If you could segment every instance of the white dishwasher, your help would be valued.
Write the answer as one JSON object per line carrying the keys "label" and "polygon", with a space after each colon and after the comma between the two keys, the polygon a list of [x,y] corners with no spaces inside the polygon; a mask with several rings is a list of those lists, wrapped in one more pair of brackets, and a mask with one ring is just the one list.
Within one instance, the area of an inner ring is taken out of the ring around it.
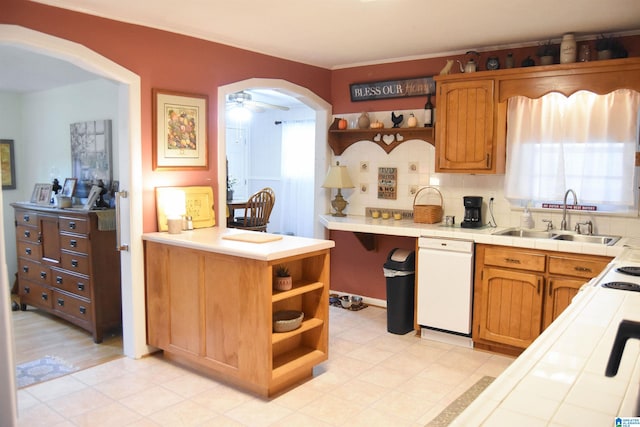
{"label": "white dishwasher", "polygon": [[417,323],[429,329],[470,337],[471,331],[473,279],[474,241],[440,238],[420,237],[418,242],[417,297]]}

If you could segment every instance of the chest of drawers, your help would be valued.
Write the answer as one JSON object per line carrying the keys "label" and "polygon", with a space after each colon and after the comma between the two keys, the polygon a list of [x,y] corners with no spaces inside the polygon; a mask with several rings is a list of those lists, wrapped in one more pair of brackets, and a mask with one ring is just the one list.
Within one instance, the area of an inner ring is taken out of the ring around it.
{"label": "chest of drawers", "polygon": [[103,211],[99,213],[41,207],[28,204],[14,203],[18,265],[19,296],[22,311],[29,305],[58,316],[90,332],[96,343],[102,342],[105,331],[121,327],[120,257],[116,249],[116,238],[111,219],[115,212]]}

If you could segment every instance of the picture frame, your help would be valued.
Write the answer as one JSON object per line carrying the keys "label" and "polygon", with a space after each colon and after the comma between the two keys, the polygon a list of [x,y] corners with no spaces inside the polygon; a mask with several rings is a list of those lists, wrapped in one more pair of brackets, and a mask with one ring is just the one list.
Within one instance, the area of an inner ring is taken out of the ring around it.
{"label": "picture frame", "polygon": [[47,184],[39,183],[34,185],[34,187],[30,201],[32,203],[43,205],[49,205],[51,202],[52,184]]}
{"label": "picture frame", "polygon": [[84,205],[82,209],[86,211],[91,210],[96,201],[99,197],[102,191],[102,188],[96,185],[93,185],[90,191],[85,204]]}
{"label": "picture frame", "polygon": [[153,170],[208,170],[208,96],[157,89],[152,89],[153,103],[152,111],[153,119]]}
{"label": "picture frame", "polygon": [[61,195],[67,197],[72,197],[74,193],[76,185],[77,185],[77,178],[66,178],[62,189]]}
{"label": "picture frame", "polygon": [[14,141],[7,139],[0,139],[0,164],[2,180],[2,190],[12,189],[16,189],[15,157],[14,152]]}

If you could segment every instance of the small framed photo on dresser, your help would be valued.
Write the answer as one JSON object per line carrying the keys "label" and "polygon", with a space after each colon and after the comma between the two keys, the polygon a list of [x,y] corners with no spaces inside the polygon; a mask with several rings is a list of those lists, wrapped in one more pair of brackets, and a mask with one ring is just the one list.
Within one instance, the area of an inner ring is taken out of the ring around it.
{"label": "small framed photo on dresser", "polygon": [[61,195],[67,197],[72,197],[77,183],[77,178],[66,178],[64,184]]}
{"label": "small framed photo on dresser", "polygon": [[32,194],[30,202],[33,203],[43,205],[49,205],[51,202],[52,184],[35,184]]}

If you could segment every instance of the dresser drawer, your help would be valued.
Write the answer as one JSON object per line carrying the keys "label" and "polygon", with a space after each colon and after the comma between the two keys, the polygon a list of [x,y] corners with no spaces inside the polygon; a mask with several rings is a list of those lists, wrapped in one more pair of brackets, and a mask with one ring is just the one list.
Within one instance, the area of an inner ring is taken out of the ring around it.
{"label": "dresser drawer", "polygon": [[535,253],[516,250],[491,247],[485,248],[484,263],[485,265],[489,265],[540,272],[544,272],[545,270],[546,255]]}
{"label": "dresser drawer", "polygon": [[37,220],[37,213],[29,211],[16,211],[15,214],[16,225],[27,225],[36,226],[38,225]]}
{"label": "dresser drawer", "polygon": [[602,272],[609,262],[609,259],[597,259],[561,256],[549,256],[549,273],[559,275],[580,277],[581,278],[590,279],[596,276]]}
{"label": "dresser drawer", "polygon": [[88,233],[89,227],[86,219],[75,217],[65,217],[61,216],[59,219],[59,230],[62,232],[70,232],[75,233],[84,234]]}
{"label": "dresser drawer", "polygon": [[37,307],[52,308],[52,291],[49,287],[33,282],[26,280],[19,280],[19,293],[21,304],[28,304]]}
{"label": "dresser drawer", "polygon": [[61,249],[72,251],[85,254],[88,254],[89,248],[89,239],[84,236],[71,235],[63,233],[60,233],[60,239]]}
{"label": "dresser drawer", "polygon": [[75,297],[65,293],[55,290],[53,292],[53,300],[52,302],[54,310],[64,313],[87,322],[91,322],[93,314],[92,311],[92,304],[82,298]]}
{"label": "dresser drawer", "polygon": [[41,258],[41,247],[38,243],[18,241],[17,244],[17,256],[35,261],[39,261]]}
{"label": "dresser drawer", "polygon": [[34,227],[22,225],[18,225],[16,228],[16,236],[17,240],[27,241],[35,243],[39,243],[40,237],[37,227]]}
{"label": "dresser drawer", "polygon": [[71,274],[53,268],[51,269],[52,281],[52,286],[62,289],[69,292],[86,298],[90,300],[91,298],[91,283],[88,278]]}
{"label": "dresser drawer", "polygon": [[24,279],[41,284],[46,285],[50,285],[50,268],[43,264],[22,258],[18,258],[18,272],[20,279]]}
{"label": "dresser drawer", "polygon": [[89,265],[89,260],[87,256],[82,254],[78,254],[66,252],[61,252],[61,266],[63,269],[78,273],[80,274],[89,275],[90,270]]}

